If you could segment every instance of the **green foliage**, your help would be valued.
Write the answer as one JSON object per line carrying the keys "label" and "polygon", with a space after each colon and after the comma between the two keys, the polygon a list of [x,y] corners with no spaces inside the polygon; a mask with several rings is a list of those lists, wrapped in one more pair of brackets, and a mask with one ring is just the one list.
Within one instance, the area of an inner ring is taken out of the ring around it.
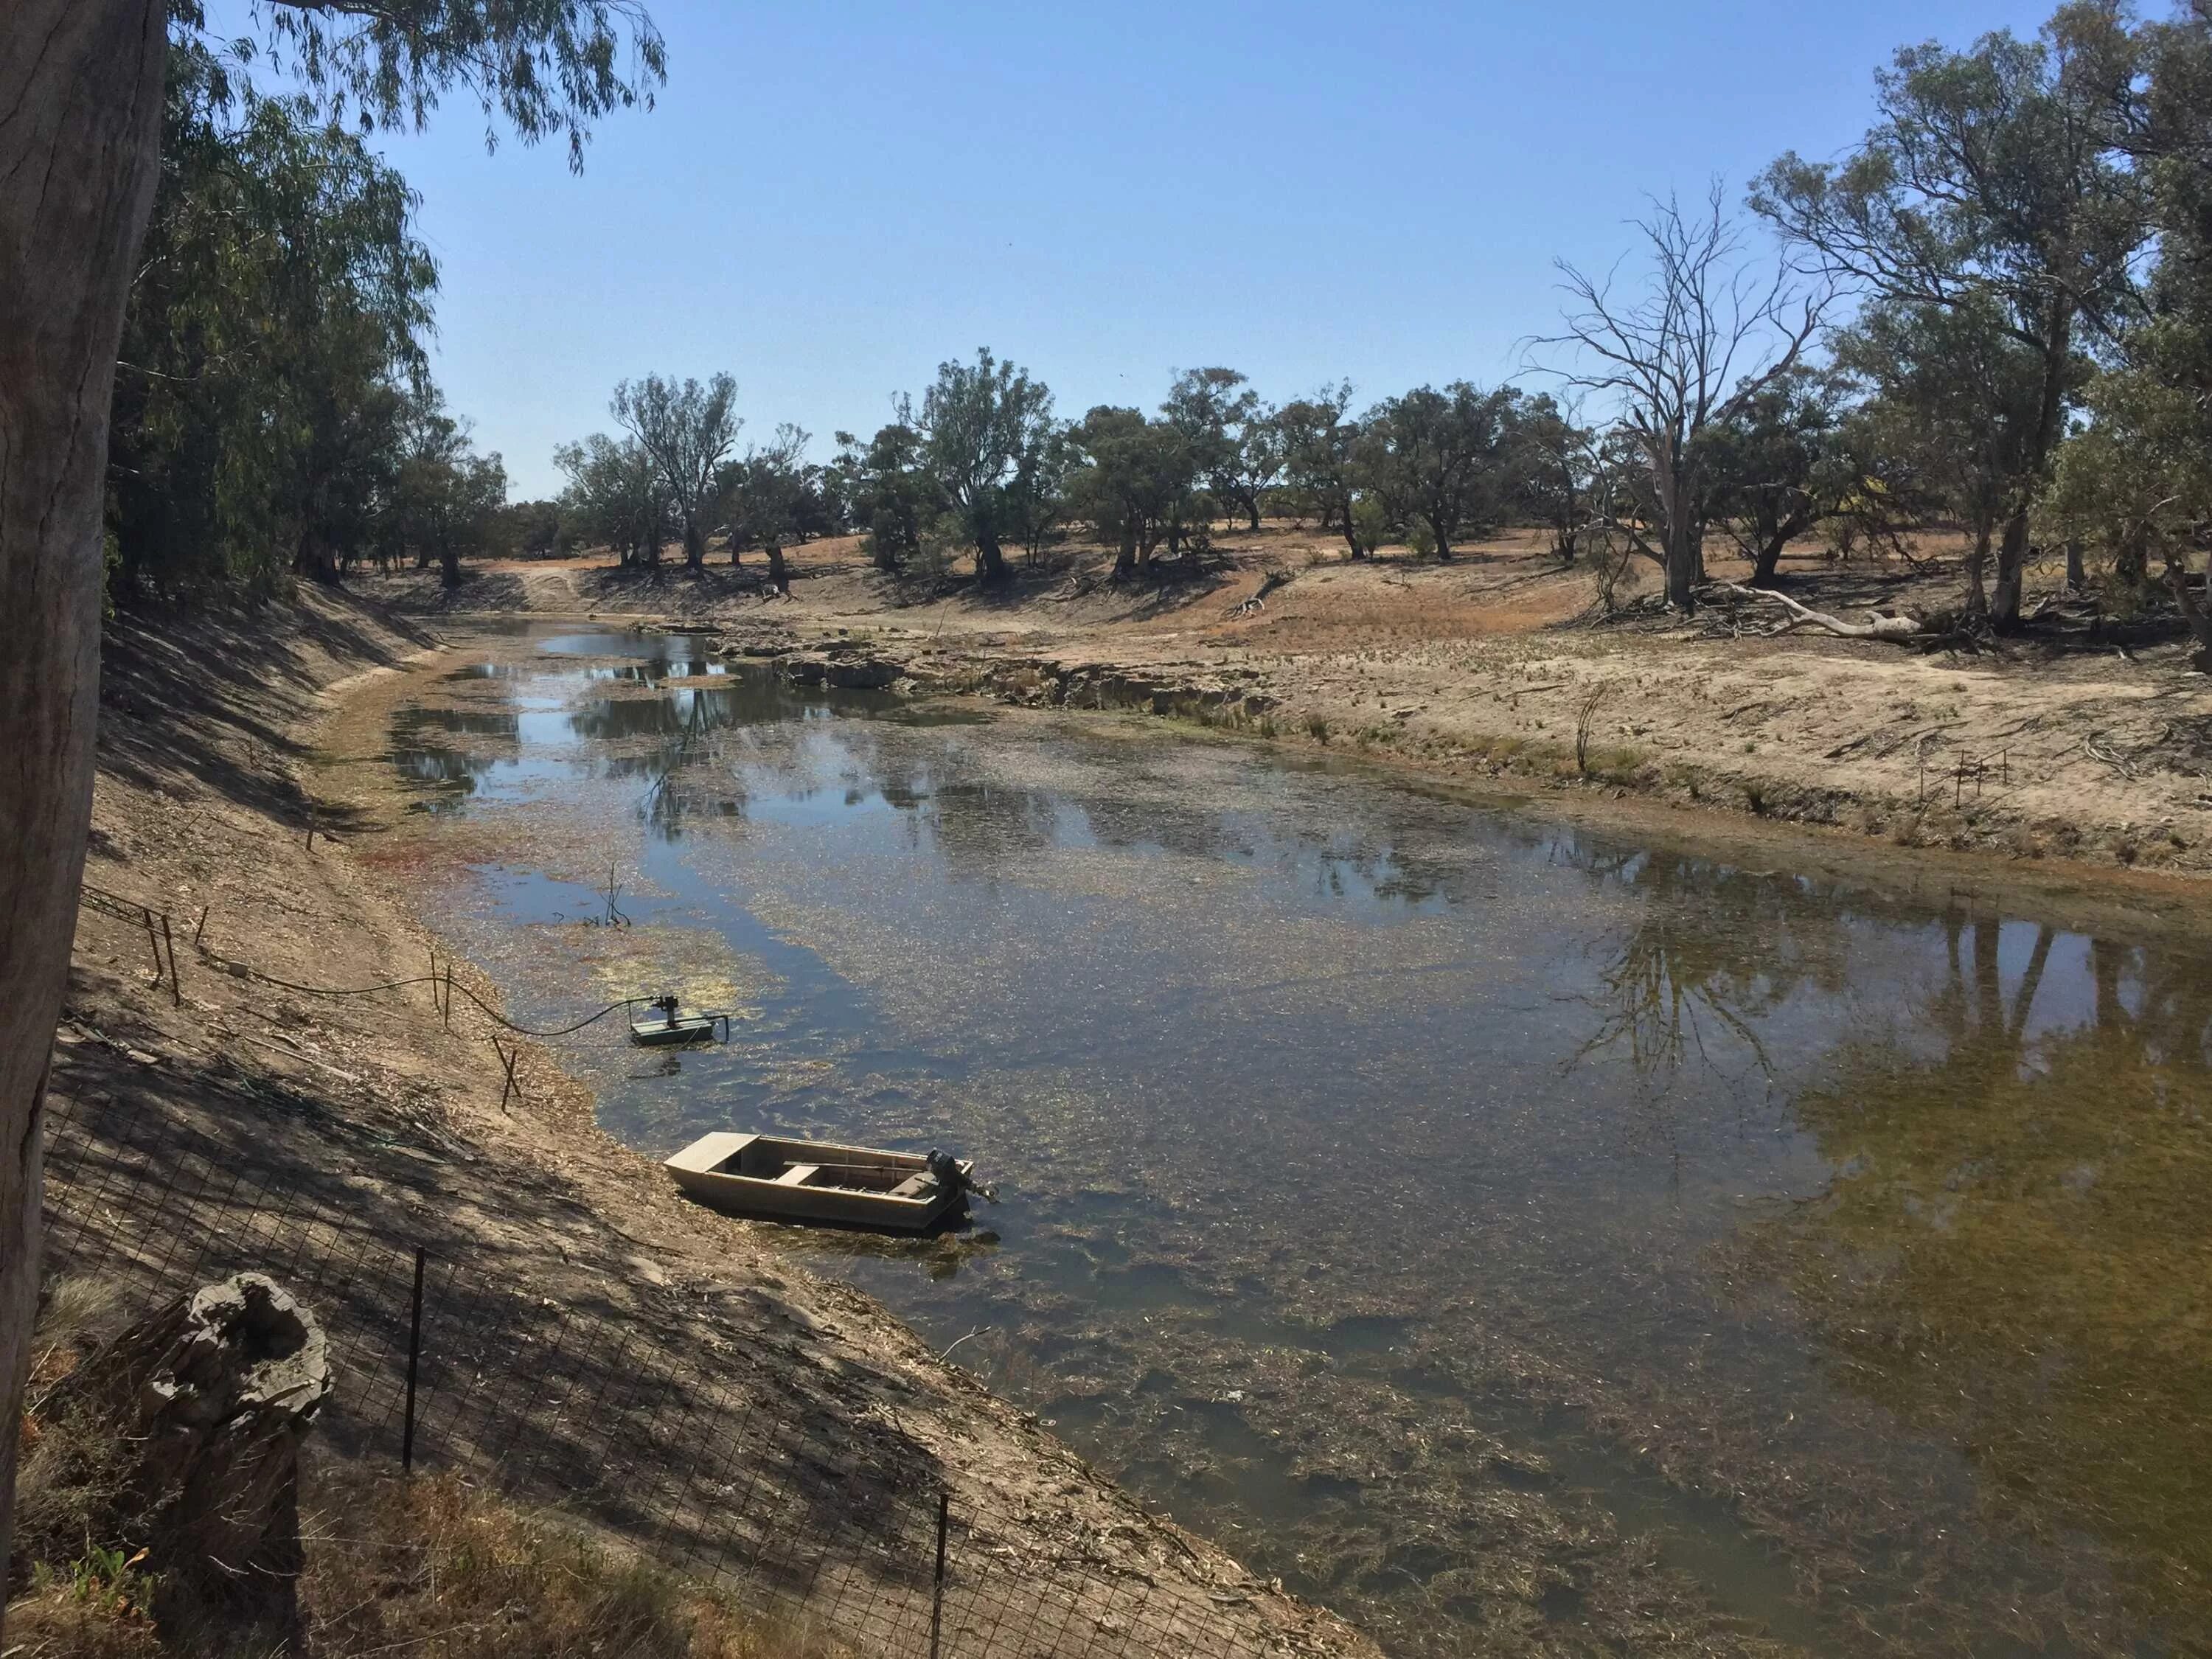
{"label": "green foliage", "polygon": [[1103,405],[1091,409],[1075,429],[1073,442],[1083,462],[1068,478],[1073,511],[1091,523],[1096,534],[1117,544],[1116,572],[1125,574],[1148,566],[1162,541],[1185,522],[1200,465],[1198,443],[1190,429],[1170,420],[1148,420],[1139,410]]}
{"label": "green foliage", "polygon": [[155,1587],[155,1577],[140,1570],[149,1553],[143,1547],[131,1554],[123,1547],[94,1547],[86,1555],[69,1563],[65,1570],[68,1595],[80,1605],[96,1605],[122,1613],[149,1616]]}
{"label": "green foliage", "polygon": [[1425,386],[1378,404],[1366,414],[1353,458],[1356,481],[1374,492],[1394,523],[1420,537],[1419,549],[1447,560],[1462,526],[1477,530],[1495,524],[1517,493],[1516,471],[1522,458],[1520,432],[1522,394],[1510,386],[1483,393],[1466,381],[1456,381],[1440,391]]}
{"label": "green foliage", "polygon": [[659,466],[645,447],[635,439],[618,440],[596,433],[580,441],[557,447],[553,459],[569,480],[560,502],[565,519],[579,542],[612,548],[624,566],[656,564],[672,508]]}
{"label": "green foliage", "polygon": [[[322,4],[278,3],[256,12],[266,30],[265,49],[277,70],[295,74],[307,89],[316,113],[335,125],[350,122],[365,132],[422,127],[446,90],[457,84],[475,94],[486,113],[500,113],[526,143],[553,136],[567,139],[572,167],[579,168],[592,121],[617,108],[653,103],[653,89],[665,80],[665,46],[641,4],[629,0],[351,0]],[[172,15],[191,40],[205,27],[200,0],[176,0]]]}
{"label": "green foliage", "polygon": [[543,558],[566,552],[573,539],[574,529],[566,524],[560,502],[543,500],[513,503],[501,510],[491,530],[490,550],[501,556]]}
{"label": "green foliage", "polygon": [[[1834,165],[1784,155],[1757,182],[1752,205],[1829,272],[1869,294],[1878,330],[1859,356],[1882,379],[1888,343],[1911,343],[1917,363],[1948,362],[1953,370],[1918,377],[1930,407],[1905,416],[1950,465],[1969,465],[1977,513],[1991,512],[2005,524],[1991,612],[2001,624],[2017,620],[2031,501],[2043,481],[2084,379],[2081,338],[2114,328],[2135,307],[2137,259],[2152,230],[2147,174],[2125,153],[2145,42],[2119,4],[2089,0],[2062,6],[2035,41],[1998,30],[1958,53],[1932,43],[1903,49],[1877,80],[1878,121],[1853,155]],[[1969,601],[1981,600],[1977,572]]]}
{"label": "green foliage", "polygon": [[864,448],[851,433],[837,433],[838,454],[830,469],[831,490],[840,498],[850,521],[867,530],[872,562],[886,572],[896,573],[921,552],[924,526],[939,508],[935,483],[925,469],[922,435],[911,423],[901,420],[881,428]]}
{"label": "green foliage", "polygon": [[1015,492],[1024,469],[1040,466],[1054,431],[1052,392],[1017,366],[981,348],[973,363],[941,362],[936,380],[925,392],[919,422],[902,411],[902,422],[921,434],[921,465],[975,551],[977,574],[992,580],[1007,574],[1001,546],[1006,535],[1024,533],[1024,518]]}
{"label": "green foliage", "polygon": [[1194,479],[1202,482],[1218,506],[1242,513],[1254,531],[1261,527],[1261,498],[1284,471],[1284,440],[1273,410],[1264,405],[1241,372],[1218,367],[1182,372],[1175,379],[1161,414],[1180,432],[1189,452]]}
{"label": "green foliage", "polygon": [[1702,435],[1711,515],[1727,528],[1754,564],[1754,582],[1769,581],[1785,544],[1861,501],[1868,477],[1881,464],[1870,452],[1871,428],[1846,420],[1851,385],[1844,374],[1801,364],[1763,386]]}
{"label": "green foliage", "polygon": [[1519,508],[1552,528],[1554,550],[1567,562],[1573,562],[1597,487],[1595,434],[1547,392],[1526,398],[1519,410],[1516,478]]}
{"label": "green foliage", "polygon": [[[398,174],[364,148],[360,134],[420,125],[451,86],[464,85],[526,140],[565,136],[574,164],[595,118],[650,97],[665,71],[660,37],[632,0],[412,0],[254,9],[259,36],[213,45],[199,0],[173,4],[161,176],[119,354],[111,429],[108,518],[110,589],[169,592],[213,585],[267,592],[294,569],[330,578],[368,558],[437,557],[452,578],[460,553],[489,544],[504,477],[496,457],[477,458],[428,385],[422,349],[436,269],[411,227],[416,199]],[[258,92],[240,73],[264,62],[296,89],[281,98]]]}
{"label": "green foliage", "polygon": [[637,382],[622,381],[615,388],[610,411],[654,463],[683,537],[687,564],[695,570],[704,566],[706,541],[720,501],[720,478],[743,421],[734,412],[736,381],[727,373],[714,374],[704,385],[694,379],[676,380],[651,374]]}
{"label": "green foliage", "polygon": [[1357,455],[1361,434],[1358,423],[1346,418],[1353,393],[1349,384],[1326,385],[1312,398],[1289,402],[1276,412],[1273,423],[1284,459],[1284,477],[1295,502],[1321,513],[1325,523],[1334,521],[1346,538],[1350,555],[1354,560],[1370,556],[1379,542],[1363,539],[1355,520]]}
{"label": "green foliage", "polygon": [[2082,398],[2087,418],[2062,447],[2041,507],[2056,532],[2099,549],[2109,561],[2112,583],[2123,600],[2141,597],[2155,558],[2198,645],[2198,665],[2212,670],[2212,599],[2200,596],[2188,563],[2212,520],[2212,15],[2200,9],[2142,34],[2148,82],[2137,108],[2132,155],[2148,183],[2160,240],[2142,312],[2118,332],[2114,362],[2087,385]]}
{"label": "green foliage", "polygon": [[725,466],[717,484],[733,565],[744,547],[765,549],[776,586],[788,590],[781,555],[786,545],[844,526],[842,502],[829,485],[827,470],[808,463],[804,457],[811,436],[793,423],[779,424],[773,444],[749,448],[744,457]]}
{"label": "green foliage", "polygon": [[172,52],[161,176],[118,362],[111,436],[109,524],[117,544],[116,580],[126,588],[166,591],[219,582],[267,592],[292,568],[325,575],[377,547],[414,402],[423,395],[422,349],[436,270],[410,226],[416,200],[399,177],[346,134],[313,125],[298,103],[237,91],[215,59],[185,43]]}
{"label": "green foliage", "polygon": [[426,399],[414,407],[393,487],[391,517],[392,531],[401,546],[413,550],[422,564],[438,562],[446,587],[458,586],[460,580],[459,559],[489,550],[505,500],[507,482],[500,455],[477,456],[463,424]]}

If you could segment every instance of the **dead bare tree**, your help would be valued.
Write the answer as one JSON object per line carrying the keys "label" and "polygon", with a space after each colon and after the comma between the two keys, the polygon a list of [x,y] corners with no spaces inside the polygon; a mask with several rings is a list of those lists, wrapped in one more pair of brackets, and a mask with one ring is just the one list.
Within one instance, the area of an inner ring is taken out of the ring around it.
{"label": "dead bare tree", "polygon": [[1667,605],[1685,613],[1694,609],[1708,498],[1700,440],[1795,366],[1825,319],[1834,289],[1801,287],[1779,260],[1771,278],[1754,272],[1716,179],[1703,212],[1689,212],[1671,195],[1638,223],[1652,264],[1648,285],[1638,298],[1615,297],[1615,270],[1596,278],[1561,260],[1559,266],[1569,301],[1562,333],[1532,341],[1533,347],[1564,351],[1571,361],[1553,369],[1569,387],[1616,407],[1620,429],[1631,439],[1648,475],[1647,521],[1619,520],[1616,526],[1665,569]]}

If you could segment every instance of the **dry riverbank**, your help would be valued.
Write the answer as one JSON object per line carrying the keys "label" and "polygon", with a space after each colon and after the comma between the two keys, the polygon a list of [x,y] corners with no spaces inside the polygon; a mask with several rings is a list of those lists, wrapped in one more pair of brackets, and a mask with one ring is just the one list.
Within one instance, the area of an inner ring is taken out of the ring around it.
{"label": "dry riverbank", "polygon": [[[1315,534],[1278,530],[1227,538],[1219,564],[1197,580],[1109,582],[1098,550],[1077,550],[995,592],[956,580],[896,583],[869,569],[848,540],[797,550],[791,599],[764,598],[750,570],[624,572],[588,559],[495,566],[446,596],[424,575],[389,579],[374,589],[404,607],[682,620],[764,651],[807,651],[828,644],[887,665],[914,690],[976,693],[1018,703],[1149,708],[1290,744],[1360,756],[1443,780],[1492,781],[1553,793],[1572,811],[1628,799],[1652,803],[1731,837],[1755,821],[1811,826],[1851,841],[1966,854],[1978,861],[2148,873],[2145,893],[2212,875],[2212,679],[2189,671],[2181,644],[2114,624],[2094,647],[2056,650],[2047,642],[1926,653],[1809,633],[1769,635],[1764,608],[1685,629],[1657,620],[1589,625],[1590,576],[1561,568],[1527,537],[1511,538],[1450,567],[1395,559],[1352,565]],[[1814,605],[1935,610],[1948,602],[1953,575],[1939,559],[1911,569],[1851,571],[1803,559],[1789,579]]]}
{"label": "dry riverbank", "polygon": [[[99,1136],[149,1126],[218,1151],[223,1167],[250,1182],[309,1182],[368,1232],[429,1241],[446,1259],[496,1263],[507,1289],[540,1304],[550,1323],[584,1313],[634,1329],[641,1358],[708,1382],[724,1353],[744,1352],[763,1419],[805,1423],[813,1439],[879,1466],[890,1448],[1001,1522],[1007,1556],[1078,1565],[1099,1583],[1142,1583],[1149,1615],[1179,1606],[1186,1627],[1220,1632],[1223,1652],[1366,1654],[1373,1649],[1328,1615],[1255,1582],[1224,1553],[1145,1512],[1028,1418],[937,1357],[873,1301],[799,1269],[747,1228],[679,1203],[652,1166],[596,1130],[588,1097],[541,1048],[521,1047],[522,1104],[507,1103],[491,1024],[462,1000],[447,1030],[416,989],[330,1002],[283,986],[349,986],[420,976],[437,941],[357,852],[374,845],[378,820],[321,789],[347,761],[318,747],[337,698],[440,647],[433,635],[341,598],[306,594],[250,615],[118,624],[109,650],[88,884],[202,928],[177,927],[177,996],[150,976],[145,933],[91,906],[81,916],[70,995],[57,1049],[53,1109]],[[132,1241],[191,1225],[204,1194],[172,1194],[176,1207],[157,1218],[113,1205],[103,1220]],[[819,1471],[821,1508],[863,1501],[861,1486],[836,1468]],[[1101,1605],[1097,1626],[1131,1644],[1126,1615]],[[463,981],[491,1002],[490,987],[461,966]]]}

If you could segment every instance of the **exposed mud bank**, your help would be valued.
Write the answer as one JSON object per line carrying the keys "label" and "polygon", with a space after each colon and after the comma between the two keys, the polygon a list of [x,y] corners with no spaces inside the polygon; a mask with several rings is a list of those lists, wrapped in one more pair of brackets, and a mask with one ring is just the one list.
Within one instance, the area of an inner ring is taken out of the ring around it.
{"label": "exposed mud bank", "polygon": [[[765,600],[750,569],[624,571],[572,560],[484,572],[451,596],[414,579],[392,584],[395,600],[428,611],[617,617],[716,632],[761,654],[842,647],[922,693],[970,693],[1015,703],[1146,711],[1454,781],[1540,787],[1577,812],[1603,800],[1639,800],[1729,835],[1758,823],[1801,825],[1895,848],[1941,850],[1990,864],[2153,873],[2195,884],[2212,872],[2212,678],[2189,672],[2186,650],[2170,642],[2064,654],[2030,641],[1926,654],[1882,643],[1688,628],[1582,626],[1586,579],[1515,547],[1449,568],[1400,560],[1345,566],[1286,532],[1269,532],[1204,580],[1161,585],[1103,581],[1076,556],[1060,575],[1022,574],[1010,588],[921,590],[870,573],[842,543],[796,550],[792,599]],[[1933,565],[1921,577],[1863,579],[1890,603],[1947,578]],[[1853,580],[1805,572],[1808,586]]]}

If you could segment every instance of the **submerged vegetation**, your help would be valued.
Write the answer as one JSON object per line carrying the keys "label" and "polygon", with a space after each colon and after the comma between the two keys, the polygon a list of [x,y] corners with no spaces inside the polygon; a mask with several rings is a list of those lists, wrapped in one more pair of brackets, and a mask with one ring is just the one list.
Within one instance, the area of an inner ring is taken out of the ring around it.
{"label": "submerged vegetation", "polygon": [[[1818,1201],[1753,1229],[1739,1243],[1745,1262],[1784,1277],[1818,1332],[1837,1379],[1911,1424],[1966,1447],[1990,1496],[2049,1540],[2092,1536],[2120,1547],[2132,1589],[2167,1611],[2201,1618],[2212,1575],[2212,1519],[2201,1490],[2212,1440],[2201,1404],[2212,1381],[2212,1253],[2199,1214],[2212,1170],[2205,1085],[2212,1073],[2212,983],[2197,965],[2035,929],[1954,918],[1946,925],[1946,971],[1926,1005],[1924,1028],[1838,1056],[1833,1077],[1796,1097],[1794,1111],[1838,1175]],[[2069,992],[2087,996],[2074,1024],[2038,1018],[2037,1003],[2058,951]]]}
{"label": "submerged vegetation", "polygon": [[[2212,1037],[2212,981],[2191,939],[2059,918],[2062,903],[1925,890],[1885,853],[1845,878],[1388,788],[1364,768],[1291,762],[1153,720],[1018,711],[985,729],[926,723],[927,706],[837,693],[736,666],[713,690],[596,679],[507,635],[482,643],[511,672],[421,682],[392,735],[489,769],[455,819],[417,822],[495,873],[468,937],[511,997],[551,1012],[611,958],[641,981],[711,962],[762,1039],[669,1079],[596,1069],[605,1121],[638,1146],[665,1146],[742,1109],[851,1140],[947,1133],[1020,1182],[988,1241],[908,1252],[847,1239],[789,1242],[872,1290],[1137,1490],[1408,1654],[1528,1650],[1669,1628],[1706,1651],[1984,1649],[1993,1629],[2098,1653],[2202,1638],[2206,1533],[2191,1504],[2201,1251],[2191,1236]],[[592,872],[619,855],[659,897],[635,931],[568,927]],[[688,641],[605,635],[599,648],[686,655]],[[649,803],[637,768],[675,755]],[[539,712],[528,734],[494,719],[523,705]]]}

